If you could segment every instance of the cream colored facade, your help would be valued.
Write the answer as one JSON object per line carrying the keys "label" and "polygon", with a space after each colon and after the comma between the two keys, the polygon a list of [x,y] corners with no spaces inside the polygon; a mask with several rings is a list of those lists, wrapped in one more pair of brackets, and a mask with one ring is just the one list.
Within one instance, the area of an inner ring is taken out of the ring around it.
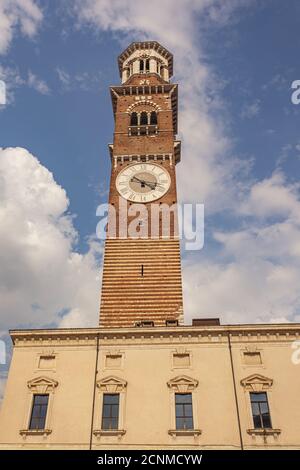
{"label": "cream colored facade", "polygon": [[[297,365],[297,342],[300,331],[300,324],[279,325],[204,326],[90,329],[33,330],[12,331],[14,351],[0,417],[0,449],[219,449],[300,449],[300,364]],[[271,429],[254,429],[249,395],[251,391],[267,393],[272,423]],[[192,394],[194,425],[192,430],[176,431],[174,395],[187,392]],[[103,393],[120,393],[119,429],[110,431],[101,430]],[[29,431],[29,424],[33,396],[35,394],[50,394],[45,428],[41,431]]]}

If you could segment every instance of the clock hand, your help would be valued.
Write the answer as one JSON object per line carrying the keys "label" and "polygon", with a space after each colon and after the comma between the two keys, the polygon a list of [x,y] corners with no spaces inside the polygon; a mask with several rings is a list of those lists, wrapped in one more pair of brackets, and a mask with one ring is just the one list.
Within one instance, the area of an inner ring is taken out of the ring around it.
{"label": "clock hand", "polygon": [[145,181],[146,180],[142,180],[134,176],[135,177],[132,177],[131,181],[136,181],[140,183],[141,185],[145,185],[151,188],[149,189],[155,189],[155,186],[157,183]]}

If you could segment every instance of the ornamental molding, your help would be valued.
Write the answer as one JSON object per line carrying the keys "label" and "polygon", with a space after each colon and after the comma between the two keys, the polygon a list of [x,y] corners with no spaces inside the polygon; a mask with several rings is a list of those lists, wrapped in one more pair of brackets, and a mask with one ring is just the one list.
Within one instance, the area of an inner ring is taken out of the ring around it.
{"label": "ornamental molding", "polygon": [[160,106],[153,101],[149,99],[145,98],[141,98],[140,100],[133,103],[129,106],[128,107],[126,111],[130,115],[133,110],[133,109],[137,107],[138,106],[142,106],[146,105],[150,106],[156,110],[158,112],[160,112],[162,110]]}
{"label": "ornamental molding", "polygon": [[269,389],[273,384],[273,380],[259,374],[253,374],[241,380],[241,384],[245,389],[245,390],[253,392],[262,392]]}
{"label": "ornamental molding", "polygon": [[49,393],[50,392],[54,392],[55,388],[58,386],[58,382],[52,379],[45,376],[41,376],[36,378],[35,378],[27,382],[27,385],[30,391],[34,393],[41,394]]}
{"label": "ornamental molding", "polygon": [[181,375],[174,378],[167,382],[168,387],[175,392],[182,393],[186,393],[194,390],[198,385],[198,381],[188,376],[184,375]]}
{"label": "ornamental molding", "polygon": [[194,327],[190,326],[185,326],[145,328],[140,327],[112,328],[96,328],[36,330],[12,330],[10,334],[15,347],[36,348],[55,348],[59,346],[66,346],[72,348],[76,351],[80,348],[96,346],[98,337],[104,347],[122,347],[131,344],[173,344],[175,348],[181,345],[200,344],[206,344],[212,347],[228,344],[228,335],[230,335],[231,343],[242,347],[249,346],[259,343],[259,349],[263,348],[265,344],[284,345],[300,338],[300,324],[288,325],[268,325],[247,326],[240,325],[227,327],[219,326]]}
{"label": "ornamental molding", "polygon": [[101,379],[97,382],[97,386],[101,391],[109,393],[115,393],[124,391],[127,386],[127,381],[111,375]]}

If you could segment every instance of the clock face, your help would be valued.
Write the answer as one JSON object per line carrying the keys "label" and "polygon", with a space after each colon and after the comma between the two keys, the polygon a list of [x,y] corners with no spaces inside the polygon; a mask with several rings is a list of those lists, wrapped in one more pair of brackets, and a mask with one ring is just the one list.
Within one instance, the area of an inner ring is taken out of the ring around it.
{"label": "clock face", "polygon": [[138,203],[147,203],[159,199],[167,192],[170,187],[171,181],[170,176],[167,170],[158,165],[150,163],[139,163],[127,167],[122,170],[117,177],[116,183],[116,187],[121,196],[130,201]]}

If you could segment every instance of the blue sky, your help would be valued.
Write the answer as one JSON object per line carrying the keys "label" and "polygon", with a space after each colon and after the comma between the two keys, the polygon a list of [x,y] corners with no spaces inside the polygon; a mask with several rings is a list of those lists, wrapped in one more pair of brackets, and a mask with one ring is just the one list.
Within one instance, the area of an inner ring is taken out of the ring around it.
{"label": "blue sky", "polygon": [[300,107],[291,103],[291,82],[300,78],[299,55],[299,28],[300,6],[297,0],[250,1],[246,0],[164,0],[148,2],[94,0],[72,1],[4,0],[0,7],[0,78],[6,82],[8,103],[0,109],[0,213],[1,220],[0,237],[1,330],[17,327],[70,326],[97,325],[102,247],[95,239],[97,205],[107,200],[110,166],[107,144],[112,141],[113,123],[109,86],[120,82],[116,57],[133,40],[155,39],[173,52],[175,65],[174,82],[179,83],[179,137],[183,141],[182,161],[178,167],[178,187],[181,200],[205,203],[205,246],[201,252],[183,252],[184,306],[187,321],[196,316],[220,316],[223,322],[266,322],[297,321],[300,317],[300,207],[299,190],[300,144],[299,127]]}

